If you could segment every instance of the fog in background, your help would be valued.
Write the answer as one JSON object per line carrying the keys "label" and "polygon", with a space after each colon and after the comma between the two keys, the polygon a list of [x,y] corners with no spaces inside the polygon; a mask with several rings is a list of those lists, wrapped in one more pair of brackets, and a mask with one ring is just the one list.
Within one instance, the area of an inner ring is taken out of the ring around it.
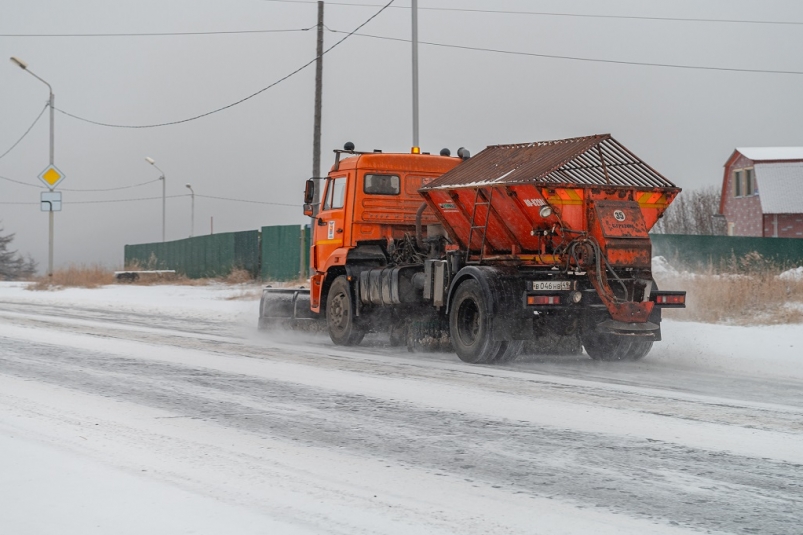
{"label": "fog in background", "polygon": [[[803,146],[803,75],[750,73],[584,62],[420,45],[420,140],[424,152],[465,146],[474,154],[487,145],[555,139],[608,132],[680,187],[693,189],[720,183],[723,164],[736,146]],[[304,180],[311,174],[314,85],[313,66],[242,104],[198,120],[159,128],[124,129],[96,126],[56,113],[55,165],[65,173],[63,211],[56,214],[55,264],[102,262],[113,268],[122,265],[123,244],[161,241],[161,182],[110,192],[66,191],[127,186],[159,178],[159,172],[144,160],[149,155],[167,175],[167,195],[187,195],[167,200],[167,240],[190,235],[190,200],[185,183],[191,183],[196,194],[272,203],[276,205],[196,198],[195,235],[210,233],[210,217],[214,217],[214,233],[254,229],[264,225],[305,223],[300,206]],[[315,56],[315,30],[305,32],[133,37],[0,37],[0,155],[20,137],[48,101],[47,87],[7,60],[15,55],[54,87],[57,108],[95,121],[133,125],[177,121],[230,104],[282,78]],[[564,13],[803,22],[803,3],[792,1],[630,1],[420,0],[419,40],[511,51],[637,62],[803,72],[803,26],[568,17],[422,9],[435,7]],[[244,0],[103,1],[1,0],[0,34],[127,33],[192,32],[307,28],[316,25],[316,4]],[[352,140],[359,150],[409,151],[411,144],[411,44],[353,36],[324,57],[322,169],[331,166],[333,150]],[[39,189],[0,179],[0,219],[6,232],[17,233],[13,248],[33,255],[44,272],[47,262],[48,215],[39,211]],[[46,112],[27,137],[0,162],[0,176],[39,186],[37,176],[48,164],[48,117]],[[410,39],[409,0],[398,0],[360,32]],[[326,4],[325,24],[333,30],[353,30],[381,7],[380,0],[352,0],[376,7]],[[73,202],[142,198],[151,200],[77,204]],[[325,43],[329,47],[344,35],[326,32]]]}

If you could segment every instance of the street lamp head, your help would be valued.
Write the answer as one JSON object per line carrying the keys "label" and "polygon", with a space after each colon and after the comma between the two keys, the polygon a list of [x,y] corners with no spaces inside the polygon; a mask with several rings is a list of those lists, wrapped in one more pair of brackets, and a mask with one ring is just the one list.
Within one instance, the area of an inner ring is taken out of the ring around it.
{"label": "street lamp head", "polygon": [[188,189],[192,189],[191,186],[192,185],[188,183],[185,185]]}
{"label": "street lamp head", "polygon": [[25,70],[27,70],[27,63],[26,63],[18,58],[13,56],[9,58],[11,62],[17,65],[21,68]]}
{"label": "street lamp head", "polygon": [[155,163],[155,161],[150,157],[145,157],[145,160],[152,165],[156,164]]}

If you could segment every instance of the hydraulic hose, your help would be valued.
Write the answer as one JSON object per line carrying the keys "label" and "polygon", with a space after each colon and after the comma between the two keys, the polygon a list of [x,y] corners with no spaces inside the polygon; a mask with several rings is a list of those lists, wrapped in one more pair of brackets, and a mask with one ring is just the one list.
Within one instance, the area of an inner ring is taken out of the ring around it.
{"label": "hydraulic hose", "polygon": [[428,207],[427,202],[423,202],[417,211],[415,219],[416,235],[415,233],[416,243],[417,247],[422,251],[424,251],[425,247],[423,239],[422,218],[424,210]]}

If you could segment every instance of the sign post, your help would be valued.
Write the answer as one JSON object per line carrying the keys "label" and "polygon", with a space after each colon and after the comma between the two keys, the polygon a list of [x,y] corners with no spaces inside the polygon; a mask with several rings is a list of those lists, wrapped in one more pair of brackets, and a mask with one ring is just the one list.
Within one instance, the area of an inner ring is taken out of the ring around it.
{"label": "sign post", "polygon": [[61,192],[54,192],[55,186],[65,179],[66,175],[59,170],[53,163],[52,142],[52,129],[51,132],[51,164],[37,177],[49,188],[50,192],[42,192],[40,200],[40,211],[49,211],[49,234],[48,257],[48,277],[52,278],[53,270],[53,254],[54,232],[54,211],[61,211]]}

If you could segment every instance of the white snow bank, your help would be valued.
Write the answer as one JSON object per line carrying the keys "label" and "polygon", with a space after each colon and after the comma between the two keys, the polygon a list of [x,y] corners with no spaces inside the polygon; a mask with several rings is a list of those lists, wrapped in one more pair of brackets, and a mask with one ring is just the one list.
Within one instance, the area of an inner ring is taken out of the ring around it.
{"label": "white snow bank", "polygon": [[794,281],[799,281],[803,280],[803,266],[799,266],[799,267],[785,271],[779,275],[779,278],[783,280]]}
{"label": "white snow bank", "polygon": [[70,288],[46,291],[33,291],[25,289],[29,283],[13,282],[0,282],[0,300],[9,303],[31,303],[44,305],[88,307],[99,310],[112,310],[116,312],[135,312],[141,314],[157,313],[161,315],[171,315],[193,317],[203,317],[209,319],[244,317],[248,316],[255,321],[258,313],[259,285],[229,285],[216,283],[204,286],[174,285],[158,285],[146,286],[121,284],[117,285],[109,285],[93,289],[79,288]]}
{"label": "white snow bank", "polygon": [[661,359],[670,367],[681,366],[700,370],[707,369],[728,374],[737,373],[787,379],[803,380],[803,327],[797,324],[785,325],[735,326],[663,320],[662,325],[662,341],[656,343],[647,359],[653,361]]}
{"label": "white snow bank", "polygon": [[664,274],[675,275],[678,273],[668,262],[663,256],[657,256],[652,258],[652,273],[655,274],[660,275]]}

